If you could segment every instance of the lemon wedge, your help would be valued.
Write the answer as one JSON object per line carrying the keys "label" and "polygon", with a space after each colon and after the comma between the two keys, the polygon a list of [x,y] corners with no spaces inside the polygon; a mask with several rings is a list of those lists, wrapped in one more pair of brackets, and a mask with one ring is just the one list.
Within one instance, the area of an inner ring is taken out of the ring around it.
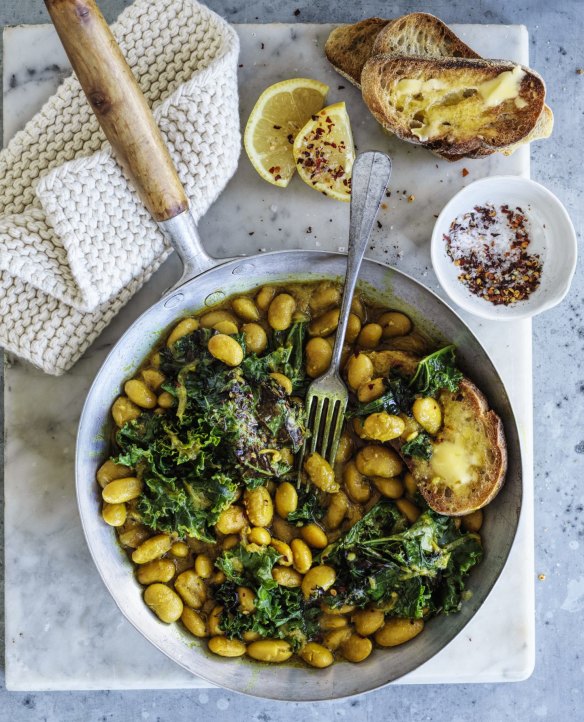
{"label": "lemon wedge", "polygon": [[295,164],[292,151],[294,140],[298,132],[314,114],[320,110],[325,102],[329,87],[318,81],[306,78],[296,78],[279,82],[269,87],[261,94],[250,115],[244,133],[244,147],[252,165],[262,178],[277,186],[286,187],[295,172]]}
{"label": "lemon wedge", "polygon": [[326,195],[345,202],[350,201],[352,165],[355,159],[355,151],[349,119],[344,101],[329,106],[317,112],[306,124],[297,135],[293,148],[293,153],[299,175],[307,184]]}

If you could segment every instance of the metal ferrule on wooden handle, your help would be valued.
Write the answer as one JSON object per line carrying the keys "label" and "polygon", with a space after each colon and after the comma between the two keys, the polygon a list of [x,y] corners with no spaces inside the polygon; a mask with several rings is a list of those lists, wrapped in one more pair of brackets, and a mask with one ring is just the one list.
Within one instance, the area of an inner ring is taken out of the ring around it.
{"label": "metal ferrule on wooden handle", "polygon": [[74,70],[93,110],[120,163],[130,177],[143,202],[156,221],[167,221],[187,210],[189,205],[186,194],[150,109],[115,39],[94,0],[44,0],[47,8]]}

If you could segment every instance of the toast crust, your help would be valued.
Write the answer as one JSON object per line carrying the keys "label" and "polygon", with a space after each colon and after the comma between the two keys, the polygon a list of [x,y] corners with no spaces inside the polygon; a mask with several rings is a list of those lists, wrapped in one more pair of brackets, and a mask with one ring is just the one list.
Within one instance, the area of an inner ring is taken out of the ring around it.
{"label": "toast crust", "polygon": [[[460,58],[435,59],[383,55],[369,58],[361,75],[363,98],[375,118],[386,128],[404,140],[450,156],[467,156],[471,154],[486,154],[520,142],[532,132],[543,110],[545,94],[545,84],[539,75],[528,68],[506,61]],[[482,93],[489,83],[498,83],[505,73],[514,75],[516,86],[513,95],[494,103]],[[401,91],[405,87],[412,92]]]}
{"label": "toast crust", "polygon": [[448,26],[435,16],[428,13],[416,12],[395,19],[388,23],[377,35],[374,42],[372,55],[385,54],[393,54],[405,56],[421,56],[431,58],[451,57],[460,58],[481,58],[478,54],[462,41]]}
{"label": "toast crust", "polygon": [[339,73],[359,88],[362,68],[372,53],[373,45],[378,34],[390,21],[375,17],[349,25],[343,25],[336,28],[330,33],[325,45],[325,54],[327,58]]}

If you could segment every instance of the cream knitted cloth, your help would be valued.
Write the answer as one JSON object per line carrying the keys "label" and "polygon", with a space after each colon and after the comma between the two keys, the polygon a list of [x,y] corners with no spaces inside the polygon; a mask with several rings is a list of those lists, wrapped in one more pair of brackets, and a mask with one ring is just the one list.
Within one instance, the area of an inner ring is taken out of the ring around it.
{"label": "cream knitted cloth", "polygon": [[[72,75],[0,155],[0,345],[51,374],[60,374],[70,368],[113,317],[161,264],[170,252],[159,230],[121,172],[76,80]],[[123,12],[112,29],[155,115],[189,197],[194,218],[198,219],[218,196],[236,168],[240,147],[237,84],[238,37],[225,21],[194,0],[138,0]]]}

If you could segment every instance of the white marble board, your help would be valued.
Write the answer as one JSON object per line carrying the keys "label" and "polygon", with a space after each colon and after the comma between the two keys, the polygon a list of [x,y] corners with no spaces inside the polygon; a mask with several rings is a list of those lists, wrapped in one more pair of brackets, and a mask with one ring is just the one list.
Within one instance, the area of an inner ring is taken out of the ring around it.
{"label": "white marble board", "polygon": [[[187,674],[143,639],[121,615],[94,569],[84,540],[76,508],[73,462],[77,421],[91,379],[122,330],[166,288],[177,273],[176,259],[171,258],[95,343],[82,360],[63,378],[51,378],[18,362],[6,370],[5,554],[6,568],[6,685],[11,690],[199,688],[208,684]],[[244,123],[260,91],[275,81],[294,76],[316,77],[330,84],[329,102],[346,100],[358,149],[376,148],[388,151],[393,159],[392,193],[381,213],[368,256],[396,265],[439,292],[430,264],[429,239],[435,215],[460,187],[480,177],[496,174],[529,175],[529,153],[525,147],[512,156],[450,164],[384,135],[365,109],[357,91],[327,65],[321,50],[331,25],[238,25],[242,46],[240,65],[241,118]],[[491,595],[462,633],[444,650],[398,683],[498,682],[526,679],[534,665],[532,410],[531,322],[496,324],[464,316],[493,358],[506,384],[516,414],[524,450],[524,500],[519,529],[508,563]],[[295,177],[286,191],[264,184],[242,154],[238,172],[200,226],[209,251],[218,256],[297,247],[337,250],[345,246],[348,206],[317,195]],[[68,70],[64,55],[51,26],[10,27],[4,31],[4,137],[5,143],[37,111]],[[528,36],[524,26],[453,26],[465,41],[486,57],[505,57],[525,64],[528,59]]]}

